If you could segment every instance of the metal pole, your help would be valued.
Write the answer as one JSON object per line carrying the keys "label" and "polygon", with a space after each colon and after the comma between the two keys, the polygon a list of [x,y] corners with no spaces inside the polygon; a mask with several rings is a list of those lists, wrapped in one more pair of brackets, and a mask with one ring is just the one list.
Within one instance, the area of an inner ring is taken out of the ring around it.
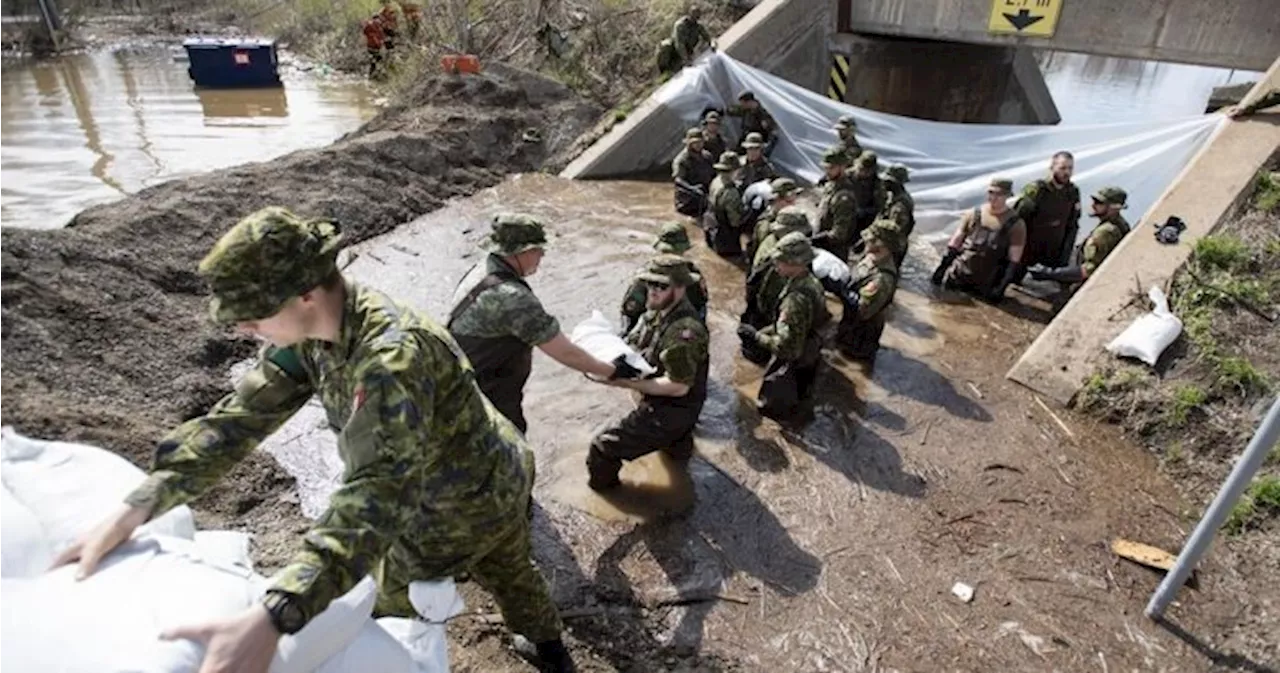
{"label": "metal pole", "polygon": [[1154,593],[1145,609],[1145,614],[1150,618],[1155,619],[1160,617],[1207,549],[1232,508],[1280,437],[1280,396],[1278,396],[1235,466],[1177,558],[1174,568],[1169,572]]}

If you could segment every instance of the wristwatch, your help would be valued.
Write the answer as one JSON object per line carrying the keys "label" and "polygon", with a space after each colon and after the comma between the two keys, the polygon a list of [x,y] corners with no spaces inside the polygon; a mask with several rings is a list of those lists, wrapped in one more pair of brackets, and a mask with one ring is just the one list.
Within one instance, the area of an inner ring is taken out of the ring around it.
{"label": "wristwatch", "polygon": [[305,615],[292,594],[280,591],[268,591],[262,601],[267,610],[274,627],[282,634],[294,634],[302,629],[306,621]]}

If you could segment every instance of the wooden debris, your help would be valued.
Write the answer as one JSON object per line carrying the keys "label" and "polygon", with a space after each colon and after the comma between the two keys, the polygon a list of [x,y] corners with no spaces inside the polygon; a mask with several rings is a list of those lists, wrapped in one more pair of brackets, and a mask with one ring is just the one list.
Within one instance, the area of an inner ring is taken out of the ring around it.
{"label": "wooden debris", "polygon": [[971,382],[965,382],[968,386],[975,394],[980,400],[986,398],[979,388]]}
{"label": "wooden debris", "polygon": [[1165,550],[1149,545],[1120,538],[1116,538],[1111,544],[1111,549],[1116,555],[1139,564],[1168,572],[1174,567],[1176,557]]}
{"label": "wooden debris", "polygon": [[1076,440],[1076,436],[1060,417],[1056,414],[1037,396],[1033,396],[1036,403],[1047,413],[1048,413],[1057,424],[1064,432],[1070,440],[1074,441]]}

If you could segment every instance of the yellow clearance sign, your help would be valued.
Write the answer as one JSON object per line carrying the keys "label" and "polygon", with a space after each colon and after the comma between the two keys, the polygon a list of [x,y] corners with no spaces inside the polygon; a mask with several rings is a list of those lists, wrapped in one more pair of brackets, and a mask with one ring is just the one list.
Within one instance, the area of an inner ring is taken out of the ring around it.
{"label": "yellow clearance sign", "polygon": [[992,34],[1013,34],[1032,37],[1052,37],[1055,31],[1063,0],[993,0],[988,29]]}

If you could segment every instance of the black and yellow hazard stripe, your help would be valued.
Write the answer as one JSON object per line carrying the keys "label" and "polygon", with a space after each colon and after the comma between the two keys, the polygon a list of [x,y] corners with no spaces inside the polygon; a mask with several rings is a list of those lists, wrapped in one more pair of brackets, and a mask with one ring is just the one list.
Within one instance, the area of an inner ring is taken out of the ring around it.
{"label": "black and yellow hazard stripe", "polygon": [[843,102],[845,99],[849,74],[850,65],[848,56],[838,54],[833,54],[828,86],[827,93],[828,97],[835,100]]}

